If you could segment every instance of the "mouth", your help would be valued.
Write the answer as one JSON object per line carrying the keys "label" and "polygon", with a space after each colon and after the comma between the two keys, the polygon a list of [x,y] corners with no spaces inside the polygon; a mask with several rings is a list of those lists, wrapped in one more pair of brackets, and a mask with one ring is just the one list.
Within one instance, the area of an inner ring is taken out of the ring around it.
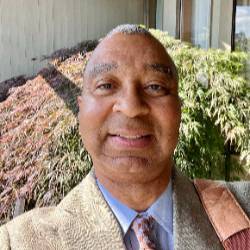
{"label": "mouth", "polygon": [[119,147],[130,148],[144,148],[148,146],[152,143],[152,137],[154,137],[150,134],[144,133],[134,133],[129,134],[122,133],[119,133],[115,134],[110,134],[111,139],[115,146]]}
{"label": "mouth", "polygon": [[145,134],[147,135],[126,135],[118,134],[116,135],[110,135],[113,136],[117,136],[125,139],[129,139],[134,140],[139,139],[150,136],[150,135]]}

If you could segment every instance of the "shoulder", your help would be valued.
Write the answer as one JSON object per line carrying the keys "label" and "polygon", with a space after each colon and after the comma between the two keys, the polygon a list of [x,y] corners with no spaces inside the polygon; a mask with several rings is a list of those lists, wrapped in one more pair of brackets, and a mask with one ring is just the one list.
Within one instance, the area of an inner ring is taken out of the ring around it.
{"label": "shoulder", "polygon": [[[43,250],[44,249],[62,249],[60,238],[61,230],[68,222],[72,220],[71,210],[63,209],[59,205],[56,207],[52,207],[36,208],[21,215],[13,219],[1,227],[0,228],[0,246],[7,249],[40,249],[41,246]],[[70,198],[66,197],[67,201],[66,204],[70,203]]]}
{"label": "shoulder", "polygon": [[79,208],[76,206],[79,202],[79,193],[82,186],[82,182],[79,185],[72,189],[70,193],[56,206],[50,207],[36,208],[25,213],[13,219],[1,227],[0,228],[0,243],[1,247],[5,245],[7,250],[11,242],[11,248],[16,249],[39,249],[38,247],[41,243],[45,250],[45,245],[49,249],[63,249],[59,246],[55,245],[60,243],[56,240],[59,236],[60,230],[66,223],[72,219],[72,213]]}
{"label": "shoulder", "polygon": [[236,199],[242,207],[245,212],[250,216],[250,181],[239,181],[235,182],[224,182],[224,183],[229,189],[235,197]]}
{"label": "shoulder", "polygon": [[[219,181],[205,180],[211,182],[217,185],[221,185],[228,188],[234,196],[244,211],[250,216],[250,201],[249,203],[250,197],[250,181],[237,181],[233,182]],[[176,180],[176,185],[181,186],[182,191],[181,194],[182,196],[186,196],[183,194],[183,190],[185,190],[188,192],[185,192],[188,199],[194,198],[198,197],[198,194],[195,187],[194,188],[193,180],[185,176],[177,169],[175,169],[174,174],[175,172]]]}
{"label": "shoulder", "polygon": [[58,214],[56,207],[48,207],[46,208],[40,208],[34,209],[19,216],[15,218],[6,224],[0,227],[0,245],[9,249],[11,242],[11,248],[16,249],[19,247],[26,249],[30,249],[35,246],[42,243],[42,235],[52,231],[53,231],[53,226],[56,220],[58,220],[56,214]]}
{"label": "shoulder", "polygon": [[10,243],[9,236],[6,226],[2,226],[1,228],[0,226],[0,245],[2,246],[2,250],[7,250],[11,249],[9,247]]}
{"label": "shoulder", "polygon": [[227,188],[233,195],[236,200],[248,216],[250,216],[250,201],[249,203],[250,197],[250,181],[235,181],[231,182],[221,181],[212,181],[218,185],[220,185]]}
{"label": "shoulder", "polygon": [[83,179],[83,181],[70,191],[64,199],[56,206],[52,207],[36,208],[17,217],[1,227],[0,228],[0,246],[5,250],[2,246],[6,247],[6,249],[19,249],[40,249],[41,245],[43,249],[66,249],[59,244],[68,244],[67,240],[73,244],[75,237],[79,237],[80,231],[83,238],[82,238],[85,242],[85,237],[89,232],[98,220],[97,216],[103,211],[109,211],[104,214],[106,217],[110,212],[97,187],[93,173],[91,173]]}

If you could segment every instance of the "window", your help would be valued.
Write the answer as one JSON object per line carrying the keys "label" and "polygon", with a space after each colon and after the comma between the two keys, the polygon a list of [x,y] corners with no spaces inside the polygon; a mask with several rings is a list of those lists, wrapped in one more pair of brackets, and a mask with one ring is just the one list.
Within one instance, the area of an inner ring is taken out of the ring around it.
{"label": "window", "polygon": [[241,51],[250,52],[250,0],[243,0],[239,1],[239,0],[236,2],[235,27],[234,46],[236,51]]}
{"label": "window", "polygon": [[211,21],[211,4],[212,4],[211,0],[181,0],[181,6],[180,4],[181,9],[180,32],[180,36],[181,40],[190,42],[195,45],[202,48],[209,48],[211,43],[210,39]]}

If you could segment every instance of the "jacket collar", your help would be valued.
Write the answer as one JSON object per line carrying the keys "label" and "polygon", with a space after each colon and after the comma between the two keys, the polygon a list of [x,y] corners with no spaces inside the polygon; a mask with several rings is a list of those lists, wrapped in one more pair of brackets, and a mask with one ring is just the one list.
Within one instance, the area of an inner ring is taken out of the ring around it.
{"label": "jacket collar", "polygon": [[[64,249],[79,249],[79,243],[83,249],[106,249],[125,250],[125,246],[123,242],[123,234],[119,224],[104,198],[97,185],[93,169],[79,185],[72,190],[62,201],[57,207],[65,213],[65,219],[59,230],[64,245]],[[207,216],[200,202],[195,189],[192,183],[188,178],[183,176],[178,170],[173,170],[173,218],[174,240],[174,250],[193,249],[197,249],[201,250],[210,249],[215,250],[222,249],[221,245],[217,236],[209,221]]]}
{"label": "jacket collar", "polygon": [[64,249],[103,249],[126,250],[125,246],[123,242],[123,236],[122,231],[116,218],[110,209],[97,185],[93,169],[90,172],[79,185],[74,188],[62,201],[58,206],[58,208],[69,212],[68,217],[65,221],[64,225],[61,229],[61,236],[63,243]]}
{"label": "jacket collar", "polygon": [[200,201],[193,184],[188,178],[181,174],[179,170],[174,169],[173,180],[173,216],[174,238],[174,250],[193,249],[197,249],[201,250],[210,249],[212,250],[223,249],[221,244],[216,234]]}

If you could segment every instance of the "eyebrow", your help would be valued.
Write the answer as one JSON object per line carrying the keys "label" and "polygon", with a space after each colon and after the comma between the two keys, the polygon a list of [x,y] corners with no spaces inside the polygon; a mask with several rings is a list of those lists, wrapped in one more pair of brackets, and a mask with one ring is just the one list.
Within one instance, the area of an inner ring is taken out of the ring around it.
{"label": "eyebrow", "polygon": [[165,65],[160,63],[155,63],[151,64],[146,64],[146,69],[149,69],[157,72],[162,73],[166,75],[168,76],[166,77],[173,77],[173,72],[170,66]]}
{"label": "eyebrow", "polygon": [[89,74],[91,77],[95,77],[100,74],[105,73],[106,73],[117,68],[118,67],[117,63],[99,63],[101,64],[96,64],[90,69]]}

